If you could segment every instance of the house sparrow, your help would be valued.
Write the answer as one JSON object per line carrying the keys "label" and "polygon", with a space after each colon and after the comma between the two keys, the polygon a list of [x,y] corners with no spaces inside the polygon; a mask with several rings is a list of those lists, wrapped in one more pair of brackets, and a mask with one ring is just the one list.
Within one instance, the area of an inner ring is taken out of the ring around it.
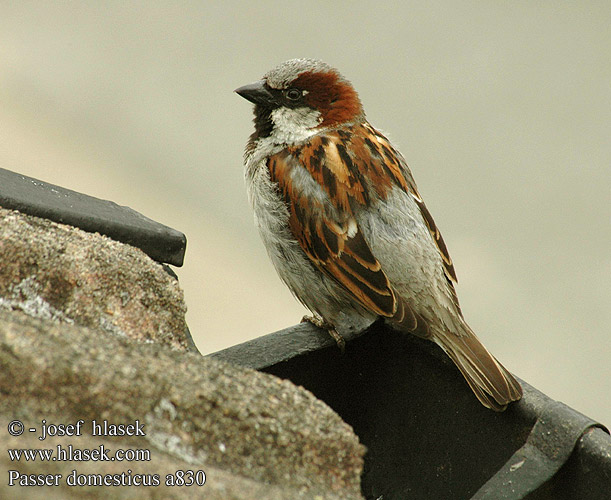
{"label": "house sparrow", "polygon": [[349,81],[324,62],[310,59],[292,59],[268,72],[261,80],[234,90],[241,96],[254,103],[255,129],[247,144],[245,154],[245,175],[249,198],[254,210],[255,221],[272,262],[281,278],[295,295],[314,315],[311,320],[338,338],[351,336],[365,329],[381,316],[392,327],[436,342],[454,362],[481,403],[491,409],[502,412],[510,402],[521,399],[522,390],[518,382],[484,347],[464,320],[455,291],[456,274],[444,241],[421,197],[406,161],[385,136],[368,123],[357,93]]}

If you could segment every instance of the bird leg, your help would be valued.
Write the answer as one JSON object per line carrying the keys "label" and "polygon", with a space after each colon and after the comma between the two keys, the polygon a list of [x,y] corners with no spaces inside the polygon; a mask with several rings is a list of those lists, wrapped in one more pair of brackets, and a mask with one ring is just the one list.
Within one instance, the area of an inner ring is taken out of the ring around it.
{"label": "bird leg", "polygon": [[343,337],[338,333],[334,326],[326,321],[320,316],[315,314],[311,316],[307,315],[303,316],[301,323],[308,322],[318,327],[327,331],[327,332],[335,341],[342,354],[345,352],[345,341]]}

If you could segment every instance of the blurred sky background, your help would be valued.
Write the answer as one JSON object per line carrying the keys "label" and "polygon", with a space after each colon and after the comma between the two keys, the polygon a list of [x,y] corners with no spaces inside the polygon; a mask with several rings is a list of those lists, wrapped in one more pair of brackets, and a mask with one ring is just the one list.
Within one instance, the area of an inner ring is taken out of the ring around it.
{"label": "blurred sky background", "polygon": [[242,151],[252,127],[251,105],[231,91],[262,76],[268,69],[291,57],[317,57],[336,67],[356,85],[371,123],[386,132],[408,160],[422,193],[447,242],[459,276],[458,294],[467,320],[493,353],[511,370],[548,395],[611,425],[611,3],[607,0],[579,2],[537,1],[302,2],[261,0],[212,2],[128,1],[33,2],[0,0],[0,167],[122,204],[187,234],[188,242],[185,266],[177,270],[189,310],[187,319],[200,351],[208,353],[297,323],[305,312],[276,277],[254,227],[243,184]]}

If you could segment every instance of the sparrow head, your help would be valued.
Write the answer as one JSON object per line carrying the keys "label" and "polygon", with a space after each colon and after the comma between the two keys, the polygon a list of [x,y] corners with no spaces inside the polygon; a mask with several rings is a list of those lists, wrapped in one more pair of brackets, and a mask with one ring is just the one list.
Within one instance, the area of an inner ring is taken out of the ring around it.
{"label": "sparrow head", "polygon": [[349,81],[340,75],[338,71],[321,61],[312,59],[292,59],[281,64],[264,75],[263,79],[234,90],[241,96],[255,104],[255,138],[264,137],[276,134],[278,138],[286,142],[299,142],[317,133],[324,128],[335,128],[343,125],[362,122],[365,117],[358,95]]}

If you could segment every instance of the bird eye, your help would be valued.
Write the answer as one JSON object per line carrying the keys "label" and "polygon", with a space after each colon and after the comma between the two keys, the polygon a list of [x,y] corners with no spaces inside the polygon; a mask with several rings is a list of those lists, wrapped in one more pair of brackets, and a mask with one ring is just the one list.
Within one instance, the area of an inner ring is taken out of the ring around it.
{"label": "bird eye", "polygon": [[296,88],[291,88],[287,90],[285,94],[288,99],[292,101],[296,101],[300,99],[302,96],[302,91]]}

